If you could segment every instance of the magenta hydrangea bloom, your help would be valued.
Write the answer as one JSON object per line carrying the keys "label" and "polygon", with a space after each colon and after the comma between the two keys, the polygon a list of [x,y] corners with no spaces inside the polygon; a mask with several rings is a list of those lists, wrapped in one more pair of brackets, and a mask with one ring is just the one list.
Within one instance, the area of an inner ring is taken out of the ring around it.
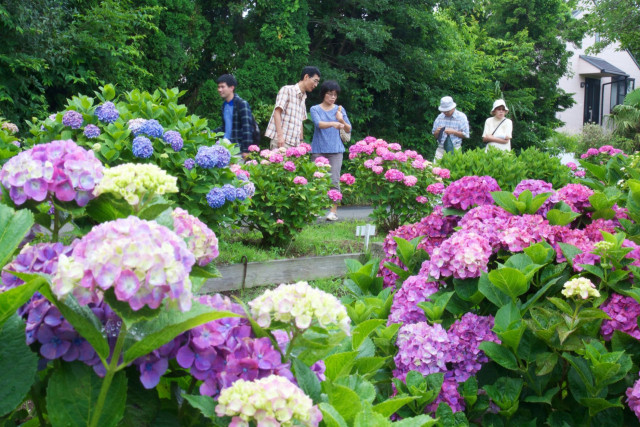
{"label": "magenta hydrangea bloom", "polygon": [[113,288],[117,299],[128,303],[134,311],[146,306],[156,310],[164,300],[176,304],[183,311],[189,310],[192,302],[191,283],[189,275],[196,258],[188,249],[184,240],[174,232],[155,222],[141,220],[134,216],[104,223],[95,227],[77,243],[70,256],[60,255],[58,269],[52,280],[52,290],[60,299],[72,293],[81,304],[100,302],[102,293],[107,290]]}
{"label": "magenta hydrangea bloom", "polygon": [[501,246],[500,233],[503,229],[508,219],[514,215],[506,211],[501,207],[494,205],[483,205],[474,208],[467,212],[461,220],[459,224],[464,230],[473,231],[487,239],[495,250]]}
{"label": "magenta hydrangea bloom", "polygon": [[557,193],[560,200],[568,204],[578,212],[583,212],[585,208],[590,207],[589,197],[594,194],[593,190],[581,184],[568,184],[560,189],[559,189]]}
{"label": "magenta hydrangea bloom", "polygon": [[489,359],[479,347],[482,342],[489,341],[500,344],[500,340],[492,330],[494,324],[494,320],[493,316],[479,316],[473,313],[469,312],[463,315],[461,319],[455,321],[449,328],[448,333],[450,344],[450,369],[456,381],[463,382],[478,372],[484,363],[488,363]]}
{"label": "magenta hydrangea bloom", "polygon": [[640,315],[640,305],[633,298],[621,295],[616,293],[612,293],[609,299],[600,307],[611,319],[605,319],[602,323],[600,332],[606,341],[610,340],[615,330],[621,331],[640,340],[640,330],[638,327],[637,320]]}
{"label": "magenta hydrangea bloom", "polygon": [[404,173],[399,170],[393,168],[388,170],[387,171],[384,176],[385,176],[385,179],[391,182],[403,181],[404,177]]}
{"label": "magenta hydrangea bloom", "polygon": [[340,181],[341,182],[349,186],[354,184],[355,182],[355,177],[352,175],[348,173],[346,173],[342,175],[341,174]]}
{"label": "magenta hydrangea bloom", "polygon": [[335,189],[330,189],[327,193],[328,197],[334,202],[336,203],[342,200],[343,197],[341,192]]}
{"label": "magenta hydrangea bloom", "polygon": [[306,178],[302,176],[297,176],[293,179],[293,183],[299,185],[306,185],[308,182]]}
{"label": "magenta hydrangea bloom", "polygon": [[296,168],[295,164],[291,161],[288,161],[283,164],[283,168],[288,171],[292,172],[296,170]]}
{"label": "magenta hydrangea bloom", "polygon": [[547,220],[539,215],[530,215],[526,214],[521,216],[511,216],[501,225],[501,232],[497,235],[502,246],[512,252],[519,252],[531,245],[547,239],[552,235],[553,231]]}
{"label": "magenta hydrangea bloom", "polygon": [[406,175],[403,180],[404,184],[409,187],[414,186],[417,184],[418,180],[415,176],[411,175]]}
{"label": "magenta hydrangea bloom", "polygon": [[634,385],[626,390],[627,402],[630,409],[635,413],[636,417],[640,420],[640,379],[635,381]]}
{"label": "magenta hydrangea bloom", "polygon": [[433,194],[442,194],[444,191],[445,187],[443,183],[434,183],[427,186],[426,191]]}
{"label": "magenta hydrangea bloom", "polygon": [[86,205],[92,197],[93,190],[103,176],[103,165],[95,156],[94,152],[80,147],[74,142],[70,140],[61,140],[37,145],[30,149],[21,153],[7,161],[0,172],[0,181],[4,187],[8,189],[11,198],[19,206],[29,199],[39,202],[44,201],[49,194],[53,195],[59,200],[64,202],[75,201],[80,206]]}
{"label": "magenta hydrangea bloom", "polygon": [[387,325],[394,323],[399,323],[408,324],[427,321],[423,310],[416,304],[429,300],[429,296],[438,291],[438,282],[429,282],[425,276],[416,275],[408,277],[403,283],[400,289],[395,293],[389,315]]}
{"label": "magenta hydrangea bloom", "polygon": [[199,266],[205,266],[219,255],[218,245],[218,241],[214,232],[205,224],[197,218],[191,215],[186,211],[180,208],[175,208],[172,213],[174,232],[185,240],[188,250],[194,255]]}
{"label": "magenta hydrangea bloom", "polygon": [[514,196],[519,197],[521,193],[527,190],[531,191],[533,197],[543,193],[551,193],[551,194],[537,212],[539,214],[545,216],[548,211],[552,209],[554,205],[560,201],[560,199],[556,192],[553,188],[551,183],[546,182],[542,180],[528,179],[530,180],[522,180],[516,187],[513,192]]}
{"label": "magenta hydrangea bloom", "polygon": [[404,381],[408,372],[412,370],[420,373],[424,375],[440,372],[446,372],[447,369],[446,364],[449,359],[449,354],[448,347],[450,343],[447,333],[439,323],[432,326],[425,322],[404,325],[399,329],[396,344],[398,348],[398,352],[394,358],[396,369],[392,371],[394,377]]}
{"label": "magenta hydrangea bloom", "polygon": [[479,206],[489,204],[495,204],[490,192],[500,191],[500,187],[495,179],[489,176],[466,176],[451,183],[444,191],[442,201],[444,207],[463,210],[467,210],[475,206]]}
{"label": "magenta hydrangea bloom", "polygon": [[472,231],[461,230],[455,233],[449,238],[443,241],[441,245],[433,249],[430,260],[424,262],[420,271],[420,274],[428,275],[436,279],[451,276],[460,279],[479,277],[483,271],[487,272],[489,258],[492,253],[492,248],[489,241],[484,237]]}

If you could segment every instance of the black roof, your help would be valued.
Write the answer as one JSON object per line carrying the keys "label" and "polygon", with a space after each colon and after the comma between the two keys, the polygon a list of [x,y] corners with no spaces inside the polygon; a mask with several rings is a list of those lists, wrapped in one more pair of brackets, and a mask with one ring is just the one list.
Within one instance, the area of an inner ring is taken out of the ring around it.
{"label": "black roof", "polygon": [[602,71],[600,73],[628,77],[629,75],[623,71],[606,61],[602,59],[596,57],[584,55],[580,55],[579,57]]}

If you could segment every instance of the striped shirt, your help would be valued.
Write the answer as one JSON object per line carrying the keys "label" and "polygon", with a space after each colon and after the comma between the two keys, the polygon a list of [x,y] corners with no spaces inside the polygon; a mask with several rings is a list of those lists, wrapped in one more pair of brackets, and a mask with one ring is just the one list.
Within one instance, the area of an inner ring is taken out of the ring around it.
{"label": "striped shirt", "polygon": [[[438,127],[450,128],[463,133],[465,138],[469,138],[469,123],[466,115],[458,110],[455,110],[451,117],[447,117],[444,113],[440,113],[435,120],[431,133],[433,134]],[[460,147],[463,139],[455,135],[451,135],[451,141],[456,148]],[[441,139],[437,141],[439,146],[443,146],[446,138],[447,134],[443,133]]]}
{"label": "striped shirt", "polygon": [[[282,109],[281,118],[282,116],[282,128],[285,144],[289,146],[299,146],[303,122],[307,117],[305,101],[307,97],[306,93],[301,90],[298,84],[284,86],[280,89],[277,96],[274,110],[279,107]],[[277,135],[273,113],[266,130],[265,136],[276,141]]]}

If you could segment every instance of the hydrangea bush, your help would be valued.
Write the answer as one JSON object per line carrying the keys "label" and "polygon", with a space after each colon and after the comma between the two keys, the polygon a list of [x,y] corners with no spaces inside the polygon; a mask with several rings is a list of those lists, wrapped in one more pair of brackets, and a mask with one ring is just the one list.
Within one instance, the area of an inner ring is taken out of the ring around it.
{"label": "hydrangea bush", "polygon": [[[238,173],[245,173],[252,178],[247,185],[255,195],[251,200],[251,209],[242,217],[242,224],[262,234],[262,244],[269,246],[281,246],[289,242],[305,226],[315,221],[317,217],[323,215],[333,202],[342,197],[340,193],[330,189],[330,166],[327,159],[319,158],[314,162],[309,160],[310,147],[307,143],[294,148],[273,150],[261,150],[255,145],[248,147],[251,153],[242,169]],[[219,192],[210,195],[212,204],[229,198],[223,187]]]}
{"label": "hydrangea bush", "polygon": [[0,165],[4,164],[8,159],[14,156],[19,152],[22,145],[18,136],[19,129],[18,126],[13,123],[7,121],[0,117]]}
{"label": "hydrangea bush", "polygon": [[[154,164],[177,179],[178,191],[167,195],[168,199],[174,201],[218,230],[222,224],[232,224],[248,209],[248,200],[253,192],[247,188],[248,180],[241,180],[230,168],[239,162],[238,149],[227,141],[219,139],[207,126],[207,120],[194,115],[188,115],[187,108],[179,103],[179,98],[185,94],[177,89],[159,89],[152,93],[136,90],[117,94],[112,85],[106,85],[92,97],[82,95],[74,96],[69,102],[66,110],[53,115],[43,121],[34,120],[30,125],[28,145],[42,144],[57,139],[72,139],[81,146],[94,151],[97,157],[105,166],[112,167],[124,164]],[[235,189],[241,197],[226,198],[223,203],[210,203],[206,194],[225,186]]]}
{"label": "hydrangea bush", "polygon": [[439,200],[442,190],[440,184],[449,177],[449,170],[433,168],[432,164],[415,151],[405,150],[397,143],[390,143],[370,136],[349,146],[349,160],[355,164],[355,176],[347,177],[344,182],[356,183],[347,190],[365,193],[372,201],[374,211],[372,215],[378,227],[386,231],[394,229],[403,224],[416,221],[428,214]]}

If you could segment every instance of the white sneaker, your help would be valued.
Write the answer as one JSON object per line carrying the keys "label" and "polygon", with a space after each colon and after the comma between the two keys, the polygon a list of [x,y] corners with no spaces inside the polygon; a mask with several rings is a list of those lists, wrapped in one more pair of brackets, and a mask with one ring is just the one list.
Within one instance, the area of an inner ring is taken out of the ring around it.
{"label": "white sneaker", "polygon": [[336,221],[338,218],[336,214],[332,212],[329,212],[326,217],[327,220],[330,221]]}

